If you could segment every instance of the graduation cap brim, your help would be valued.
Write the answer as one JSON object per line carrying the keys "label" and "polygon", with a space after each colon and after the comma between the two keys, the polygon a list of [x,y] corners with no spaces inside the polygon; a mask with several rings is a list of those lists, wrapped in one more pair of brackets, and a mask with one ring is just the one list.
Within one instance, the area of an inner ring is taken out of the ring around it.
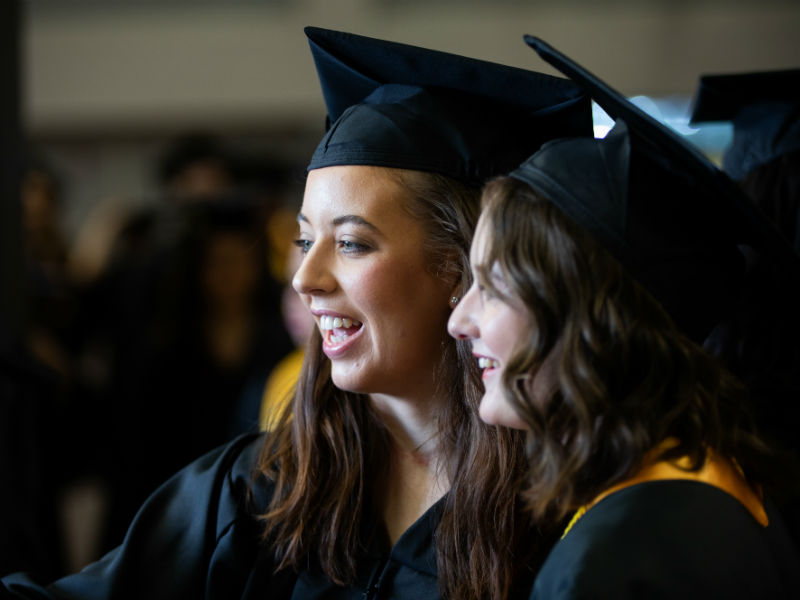
{"label": "graduation cap brim", "polygon": [[337,165],[369,165],[437,172],[470,184],[479,185],[491,176],[507,173],[547,140],[564,136],[592,136],[591,106],[587,93],[568,79],[439,51],[348,33],[307,26],[306,31],[328,111],[329,130],[312,157],[308,170]]}
{"label": "graduation cap brim", "polygon": [[785,270],[786,276],[795,279],[800,277],[800,258],[777,228],[739,188],[734,181],[719,169],[696,148],[684,140],[676,133],[640,109],[617,91],[583,67],[536,36],[525,35],[524,40],[544,60],[584,88],[613,120],[623,119],[632,133],[691,174],[696,181],[700,181],[710,194],[708,201],[718,203],[721,210],[726,211],[725,224],[734,230],[730,232],[740,243],[749,245],[768,256]]}
{"label": "graduation cap brim", "polygon": [[701,75],[695,96],[689,124],[709,122],[734,121],[741,111],[746,107],[761,103],[800,103],[800,69],[781,70],[729,74]]}

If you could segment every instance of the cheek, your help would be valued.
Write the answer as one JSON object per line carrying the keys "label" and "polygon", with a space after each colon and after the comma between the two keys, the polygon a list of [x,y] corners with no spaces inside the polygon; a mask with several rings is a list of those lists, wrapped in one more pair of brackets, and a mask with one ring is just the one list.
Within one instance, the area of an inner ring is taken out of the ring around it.
{"label": "cheek", "polygon": [[347,280],[348,292],[351,298],[357,302],[363,311],[377,311],[379,315],[383,311],[392,311],[394,306],[398,305],[406,287],[404,273],[389,262],[378,262],[369,265],[353,273]]}
{"label": "cheek", "polygon": [[510,319],[507,314],[501,313],[494,313],[485,320],[481,332],[483,340],[488,347],[502,363],[506,363],[510,357],[513,350],[526,334],[527,330],[523,323],[515,319]]}
{"label": "cheek", "polygon": [[[443,283],[429,275],[422,266],[402,261],[377,262],[362,270],[349,281],[350,293],[357,296],[362,310],[371,311],[374,318],[385,318],[391,319],[394,314],[410,315],[403,323],[429,327],[432,319],[436,321],[449,315],[446,296],[447,292]],[[435,310],[438,305],[442,310]]]}

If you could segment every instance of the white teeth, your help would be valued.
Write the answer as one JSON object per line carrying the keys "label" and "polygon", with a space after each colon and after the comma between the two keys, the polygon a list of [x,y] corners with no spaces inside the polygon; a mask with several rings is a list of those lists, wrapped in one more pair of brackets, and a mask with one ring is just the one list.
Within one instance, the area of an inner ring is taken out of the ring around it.
{"label": "white teeth", "polygon": [[334,317],[330,315],[322,315],[320,318],[320,328],[323,330],[342,329],[340,328],[348,329],[354,326],[359,326],[361,323],[355,320],[343,317]]}
{"label": "white teeth", "polygon": [[485,357],[479,357],[478,360],[479,368],[483,369],[490,368],[495,368],[499,367],[499,363],[491,358]]}

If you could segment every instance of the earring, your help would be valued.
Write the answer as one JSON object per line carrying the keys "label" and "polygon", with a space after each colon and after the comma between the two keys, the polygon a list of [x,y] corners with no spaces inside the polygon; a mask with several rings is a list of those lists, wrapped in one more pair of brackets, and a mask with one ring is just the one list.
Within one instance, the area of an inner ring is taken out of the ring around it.
{"label": "earring", "polygon": [[458,303],[460,301],[460,297],[458,296],[452,296],[450,300],[450,302],[451,308],[455,308],[455,307]]}

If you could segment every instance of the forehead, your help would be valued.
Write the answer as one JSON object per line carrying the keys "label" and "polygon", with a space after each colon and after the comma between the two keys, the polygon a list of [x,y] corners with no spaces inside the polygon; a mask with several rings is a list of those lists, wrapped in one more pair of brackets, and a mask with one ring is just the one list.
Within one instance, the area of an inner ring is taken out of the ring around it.
{"label": "forehead", "polygon": [[475,266],[483,265],[486,262],[491,243],[491,230],[489,218],[486,213],[482,213],[477,223],[470,250],[470,262]]}
{"label": "forehead", "polygon": [[377,167],[348,165],[328,167],[313,170],[308,174],[301,213],[307,220],[314,221],[315,217],[324,219],[328,216],[347,214],[361,215],[371,221],[375,219],[392,219],[409,218],[405,209],[409,193],[396,176],[386,169]]}

